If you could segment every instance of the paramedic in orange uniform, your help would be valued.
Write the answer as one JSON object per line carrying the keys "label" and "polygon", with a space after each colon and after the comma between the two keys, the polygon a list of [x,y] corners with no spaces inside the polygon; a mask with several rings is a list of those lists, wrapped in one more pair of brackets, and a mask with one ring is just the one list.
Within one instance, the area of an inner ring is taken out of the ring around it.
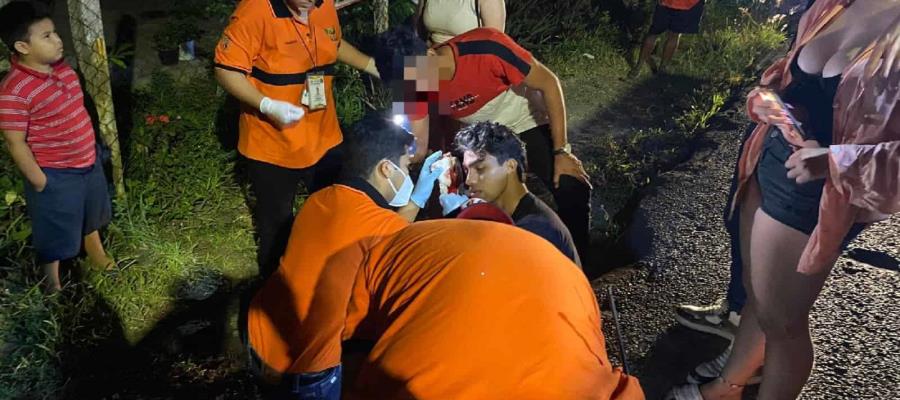
{"label": "paramedic in orange uniform", "polygon": [[[331,338],[338,338],[343,327],[348,294],[354,278],[353,274],[340,277],[345,288],[341,291],[322,291],[317,288],[322,271],[334,264],[347,264],[357,269],[363,261],[364,253],[383,237],[394,233],[408,225],[431,194],[436,178],[443,170],[420,174],[419,183],[413,187],[408,170],[410,157],[414,152],[415,137],[381,115],[371,114],[359,121],[347,135],[345,149],[347,156],[340,183],[322,189],[308,198],[297,216],[280,266],[252,299],[247,317],[248,342],[256,369],[281,384],[271,388],[272,398],[339,399],[341,385],[340,342]],[[441,154],[435,152],[426,163],[427,169]]]}
{"label": "paramedic in orange uniform", "polygon": [[216,49],[215,76],[222,87],[241,102],[238,150],[246,159],[251,188],[257,200],[253,211],[259,238],[258,260],[261,274],[267,276],[274,270],[283,251],[291,227],[294,199],[298,185],[302,180],[310,193],[333,183],[340,168],[341,156],[335,149],[342,140],[332,91],[335,63],[339,61],[376,75],[377,71],[368,58],[342,39],[340,27],[333,0],[243,0],[237,7]]}
{"label": "paramedic in orange uniform", "polygon": [[[495,222],[446,219],[415,223],[375,246],[357,273],[348,310],[344,339],[368,339],[375,343],[356,375],[347,374],[345,384],[349,398],[378,399],[644,399],[638,380],[609,365],[598,306],[594,292],[581,270],[547,241],[525,230]],[[326,286],[354,272],[352,265],[329,268],[320,281]]]}

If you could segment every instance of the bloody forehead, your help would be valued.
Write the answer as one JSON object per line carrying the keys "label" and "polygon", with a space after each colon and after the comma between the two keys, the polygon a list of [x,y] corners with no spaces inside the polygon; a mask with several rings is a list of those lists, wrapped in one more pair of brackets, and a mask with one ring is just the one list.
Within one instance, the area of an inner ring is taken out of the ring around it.
{"label": "bloody forehead", "polygon": [[[490,155],[483,151],[476,152],[469,150],[464,153],[463,162],[463,166],[468,169],[478,164],[485,162]],[[467,158],[465,155],[467,154],[473,154],[476,156],[473,158]]]}

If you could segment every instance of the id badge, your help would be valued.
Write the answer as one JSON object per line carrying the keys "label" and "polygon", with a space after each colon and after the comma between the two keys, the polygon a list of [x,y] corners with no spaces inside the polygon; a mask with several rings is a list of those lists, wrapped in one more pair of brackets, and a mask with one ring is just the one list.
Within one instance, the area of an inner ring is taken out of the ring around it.
{"label": "id badge", "polygon": [[307,74],[306,87],[306,95],[308,102],[307,106],[311,110],[320,110],[326,108],[327,104],[327,99],[325,89],[325,83],[324,74],[317,73],[319,74]]}
{"label": "id badge", "polygon": [[304,87],[303,91],[302,91],[300,104],[304,106],[310,107],[309,106],[309,94],[307,88]]}

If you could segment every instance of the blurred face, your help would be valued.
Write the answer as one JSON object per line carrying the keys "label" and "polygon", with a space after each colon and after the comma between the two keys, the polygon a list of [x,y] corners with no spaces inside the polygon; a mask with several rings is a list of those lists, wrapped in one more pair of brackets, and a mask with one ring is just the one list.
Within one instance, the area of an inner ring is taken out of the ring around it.
{"label": "blurred face", "polygon": [[425,56],[404,57],[403,80],[409,82],[415,82],[415,90],[418,92],[437,92],[439,89],[439,78],[440,68],[437,57]]}
{"label": "blurred face", "polygon": [[495,202],[506,190],[509,180],[509,174],[516,174],[516,162],[512,160],[508,160],[502,164],[498,162],[497,158],[491,155],[480,155],[470,151],[465,151],[463,159],[463,165],[466,172],[466,184],[469,189],[468,193],[470,197],[482,199],[489,202]]}
{"label": "blurred face", "polygon": [[50,19],[45,19],[35,23],[30,27],[28,41],[20,41],[15,43],[16,48],[28,62],[36,64],[52,64],[63,58],[63,45],[62,41],[55,31],[55,27],[53,23]]}

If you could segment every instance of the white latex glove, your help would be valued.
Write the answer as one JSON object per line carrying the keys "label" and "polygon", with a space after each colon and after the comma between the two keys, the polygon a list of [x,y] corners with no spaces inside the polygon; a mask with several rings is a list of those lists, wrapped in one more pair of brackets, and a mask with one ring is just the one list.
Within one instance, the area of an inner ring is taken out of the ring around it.
{"label": "white latex glove", "polygon": [[305,112],[303,109],[293,104],[283,101],[277,100],[273,100],[268,97],[264,97],[261,101],[259,106],[259,110],[280,125],[285,126],[293,124],[299,121],[304,116]]}

